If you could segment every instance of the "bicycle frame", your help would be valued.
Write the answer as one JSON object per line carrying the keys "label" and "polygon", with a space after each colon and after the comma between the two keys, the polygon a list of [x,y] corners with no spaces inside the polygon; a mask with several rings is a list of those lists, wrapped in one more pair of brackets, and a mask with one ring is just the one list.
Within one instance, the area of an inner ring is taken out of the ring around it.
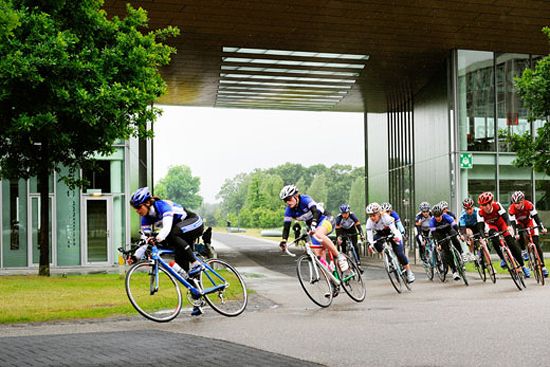
{"label": "bicycle frame", "polygon": [[212,272],[223,284],[204,289],[197,288],[189,282],[178,273],[172,269],[172,267],[162,259],[161,255],[168,254],[175,254],[174,250],[160,249],[157,246],[153,245],[151,251],[151,256],[148,261],[152,262],[155,276],[155,288],[150,291],[154,293],[158,290],[158,277],[159,271],[158,269],[159,265],[163,268],[196,296],[203,296],[217,291],[226,287],[227,283],[225,279],[205,262],[201,258],[194,255],[195,260],[199,261],[203,269],[209,270],[209,272],[203,272],[213,283],[215,279],[211,277],[210,272]]}

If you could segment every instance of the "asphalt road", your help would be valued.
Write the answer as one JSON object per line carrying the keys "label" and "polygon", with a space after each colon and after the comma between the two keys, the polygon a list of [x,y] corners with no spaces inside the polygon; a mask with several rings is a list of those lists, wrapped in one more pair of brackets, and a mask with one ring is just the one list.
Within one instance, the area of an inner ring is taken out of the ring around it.
{"label": "asphalt road", "polygon": [[[254,290],[248,309],[238,318],[226,318],[209,309],[203,317],[190,319],[187,312],[169,324],[156,324],[137,317],[131,319],[55,324],[7,326],[0,327],[0,343],[14,347],[18,341],[32,349],[29,340],[64,338],[72,334],[71,340],[91,338],[98,342],[109,336],[119,341],[130,340],[135,333],[140,353],[150,355],[159,348],[146,343],[148,333],[158,339],[160,330],[165,337],[182,341],[181,353],[174,358],[184,361],[180,365],[289,365],[306,365],[310,362],[330,366],[507,366],[546,365],[550,357],[548,334],[550,327],[550,286],[537,286],[533,280],[528,280],[528,288],[520,293],[509,278],[499,278],[496,284],[484,283],[472,276],[469,288],[458,282],[429,282],[418,269],[412,293],[396,294],[383,272],[378,259],[369,260],[366,274],[367,300],[357,304],[341,293],[328,309],[319,309],[305,296],[295,276],[295,259],[279,253],[276,243],[230,234],[214,234],[219,255],[232,263],[243,273],[250,288]],[[223,356],[214,358],[201,351],[195,357],[185,358],[198,342],[211,347],[213,354],[220,350]],[[104,365],[89,358],[86,365]],[[152,359],[140,358],[137,362],[154,363]],[[7,362],[0,357],[0,366]],[[104,352],[100,346],[93,350]],[[197,364],[193,359],[205,362]]]}

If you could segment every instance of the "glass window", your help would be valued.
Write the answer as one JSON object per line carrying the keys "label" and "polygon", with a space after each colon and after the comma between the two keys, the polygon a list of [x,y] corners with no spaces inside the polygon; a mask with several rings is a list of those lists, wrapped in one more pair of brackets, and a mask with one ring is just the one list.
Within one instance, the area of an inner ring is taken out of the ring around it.
{"label": "glass window", "polygon": [[5,180],[1,181],[2,209],[2,228],[3,262],[3,267],[19,267],[27,265],[27,181],[22,180]]}
{"label": "glass window", "polygon": [[495,151],[494,138],[494,81],[493,52],[458,50],[458,68],[457,72],[459,133],[460,150],[477,151]]}
{"label": "glass window", "polygon": [[522,102],[514,87],[514,78],[521,75],[524,69],[529,68],[529,55],[521,54],[499,54],[496,58],[496,95],[498,126],[498,133],[499,151],[507,152],[511,150],[506,138],[510,134],[521,134],[529,130],[530,126],[527,120],[527,109],[523,107]]}
{"label": "glass window", "polygon": [[83,170],[83,177],[88,183],[83,189],[84,193],[89,189],[101,190],[102,193],[107,193],[111,192],[111,178],[110,161],[106,160],[97,160],[96,163],[98,168],[93,170]]}
{"label": "glass window", "polygon": [[473,169],[462,170],[462,175],[467,175],[467,189],[465,197],[468,196],[477,201],[477,197],[483,192],[488,191],[495,193],[496,191],[496,174],[495,155],[480,155],[473,155]]}
{"label": "glass window", "polygon": [[[538,136],[538,129],[544,125],[545,121],[546,120],[535,120],[533,123],[534,133],[534,137]],[[532,67],[534,68],[536,65],[544,56],[540,56],[536,55],[538,56],[532,56]]]}
{"label": "glass window", "polygon": [[[550,227],[550,176],[539,173],[536,173],[535,178],[535,203],[539,216],[543,223],[547,228]],[[546,235],[547,236],[541,236],[541,242],[543,245],[543,251],[550,251],[550,236]]]}

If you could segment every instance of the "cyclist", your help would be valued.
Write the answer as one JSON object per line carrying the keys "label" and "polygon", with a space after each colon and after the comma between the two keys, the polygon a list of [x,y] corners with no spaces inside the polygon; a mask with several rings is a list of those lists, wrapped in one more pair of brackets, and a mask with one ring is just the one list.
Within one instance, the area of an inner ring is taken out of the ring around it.
{"label": "cyclist", "polygon": [[379,205],[381,206],[382,210],[389,214],[392,218],[394,218],[396,226],[404,238],[405,234],[405,229],[403,225],[399,215],[396,211],[392,209],[392,205],[388,202],[383,202],[383,203]]}
{"label": "cyclist", "polygon": [[[457,237],[458,233],[458,226],[455,220],[449,215],[445,213],[443,207],[438,204],[431,208],[433,216],[430,220],[430,230],[433,237],[436,241],[440,241],[452,235],[451,240],[452,244],[464,258],[461,245]],[[447,265],[451,267],[453,279],[456,281],[460,280],[460,276],[457,271],[456,265],[453,259],[449,245],[449,239],[439,243],[443,251],[443,256]]]}
{"label": "cyclist", "polygon": [[469,260],[475,260],[474,249],[474,242],[471,237],[475,235],[477,236],[481,236],[477,222],[477,213],[478,209],[474,207],[474,200],[468,197],[464,199],[462,203],[463,209],[460,216],[458,221],[459,231],[462,237],[463,241],[468,244],[470,253],[466,255],[471,259]]}
{"label": "cyclist", "polygon": [[[506,211],[499,202],[494,201],[494,195],[490,192],[484,192],[478,196],[478,203],[480,207],[478,211],[478,221],[479,231],[483,233],[485,229],[485,224],[487,224],[489,231],[488,233],[490,236],[494,234],[498,231],[502,231],[506,242],[516,260],[522,268],[526,278],[530,278],[530,272],[528,268],[524,266],[524,261],[521,255],[521,251],[514,238],[512,235],[513,229],[510,225],[509,217]],[[498,237],[494,237],[491,239],[494,248],[501,260],[501,268],[505,268],[506,266],[500,246],[500,242]]]}
{"label": "cyclist", "polygon": [[285,185],[280,192],[280,199],[284,201],[287,205],[284,215],[284,222],[282,239],[279,245],[282,250],[286,250],[287,242],[289,235],[292,220],[294,219],[305,222],[308,227],[312,242],[311,247],[317,257],[325,258],[325,250],[329,250],[337,260],[340,271],[348,271],[348,264],[346,258],[338,252],[337,248],[327,235],[333,231],[333,219],[324,209],[309,196],[304,194],[300,194],[295,185]]}
{"label": "cyclist", "polygon": [[[192,246],[196,239],[200,237],[204,229],[203,221],[201,217],[178,204],[168,200],[162,200],[156,196],[152,196],[147,186],[137,190],[132,196],[130,200],[130,204],[141,217],[141,227],[142,233],[146,236],[152,235],[153,227],[161,229],[153,241],[160,243],[164,243],[175,250],[175,262],[188,272],[190,277],[200,274],[201,266],[199,262],[194,259]],[[139,260],[144,254],[147,246],[143,246],[135,252],[134,256]],[[198,316],[203,313],[201,306],[194,306],[191,315]],[[192,266],[190,271],[189,266],[190,261]]]}
{"label": "cyclist", "polygon": [[370,250],[373,251],[373,246],[380,254],[383,250],[383,243],[377,240],[381,238],[393,234],[393,240],[392,247],[397,256],[407,273],[407,280],[410,284],[415,281],[415,276],[411,269],[408,258],[405,253],[403,244],[401,234],[395,225],[394,219],[388,214],[384,212],[379,204],[375,202],[368,204],[366,212],[369,217],[366,224],[367,241],[368,241]]}
{"label": "cyclist", "polygon": [[359,249],[357,243],[357,235],[359,234],[362,241],[365,241],[363,230],[360,222],[358,218],[351,210],[349,204],[343,204],[339,206],[340,214],[335,218],[336,230],[336,234],[340,243],[342,243],[342,251],[345,252],[346,250],[344,241],[342,241],[341,236],[344,235],[349,238],[354,248],[357,255],[357,259],[355,259],[360,270],[361,270],[361,264],[359,256]]}
{"label": "cyclist", "polygon": [[511,199],[511,204],[508,210],[509,216],[513,227],[516,232],[516,237],[522,249],[522,253],[524,260],[528,260],[528,256],[526,248],[526,236],[520,236],[517,231],[518,227],[523,229],[535,226],[533,220],[536,224],[538,228],[535,228],[530,231],[532,238],[541,259],[543,267],[542,270],[544,277],[548,277],[548,271],[546,268],[542,250],[540,245],[539,234],[539,228],[541,233],[546,233],[547,231],[542,222],[537,212],[533,203],[525,199],[524,193],[520,191],[513,192]]}
{"label": "cyclist", "polygon": [[430,210],[430,204],[424,201],[420,203],[419,208],[420,211],[416,214],[415,221],[415,229],[416,233],[415,238],[417,242],[420,254],[422,261],[426,262],[425,255],[425,239],[429,237],[430,231],[430,227],[429,223],[432,216]]}
{"label": "cyclist", "polygon": [[444,201],[440,201],[437,205],[438,205],[443,209],[443,213],[449,215],[450,215],[456,222],[457,218],[456,214],[450,211],[448,202]]}

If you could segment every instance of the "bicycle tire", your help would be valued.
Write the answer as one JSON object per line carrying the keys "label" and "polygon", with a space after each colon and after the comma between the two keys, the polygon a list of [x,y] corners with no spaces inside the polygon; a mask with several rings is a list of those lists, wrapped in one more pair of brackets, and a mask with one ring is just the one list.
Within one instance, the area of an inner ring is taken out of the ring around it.
{"label": "bicycle tire", "polygon": [[538,284],[544,285],[544,277],[542,273],[542,263],[539,256],[538,251],[534,245],[535,244],[529,244],[529,257],[530,267],[531,267],[534,274],[534,276]]}
{"label": "bicycle tire", "polygon": [[487,278],[485,267],[483,264],[482,259],[477,256],[474,262],[474,265],[479,275],[481,280],[484,282],[486,282]]}
{"label": "bicycle tire", "polygon": [[520,291],[523,289],[520,281],[520,277],[517,271],[516,263],[510,251],[507,247],[505,247],[505,251],[503,253],[504,257],[507,267],[509,273],[513,281],[516,286]]}
{"label": "bicycle tire", "polygon": [[357,264],[350,258],[346,254],[345,256],[348,263],[349,269],[342,273],[338,268],[338,274],[340,278],[342,287],[346,293],[350,298],[356,302],[361,302],[365,299],[366,293],[366,288]]}
{"label": "bicycle tire", "polygon": [[135,309],[143,316],[150,320],[157,322],[167,322],[173,320],[180,313],[182,306],[182,298],[181,291],[177,283],[176,279],[163,268],[158,267],[158,289],[152,290],[155,282],[154,269],[155,265],[149,261],[145,261],[134,264],[128,271],[125,280],[125,287],[128,298]]}
{"label": "bicycle tire", "polygon": [[484,260],[485,267],[489,274],[489,276],[493,283],[494,285],[496,282],[496,272],[492,263],[491,257],[489,252],[486,246],[483,246],[482,248],[483,258],[483,262]]}
{"label": "bicycle tire", "polygon": [[466,275],[465,266],[464,262],[461,255],[451,242],[450,246],[451,246],[455,265],[458,272],[463,281],[466,286],[469,286],[468,280]]}
{"label": "bicycle tire", "polygon": [[350,242],[348,242],[348,254],[347,254],[350,259],[354,261],[355,265],[359,266],[357,265],[360,263],[360,259],[352,243]]}
{"label": "bicycle tire", "polygon": [[333,287],[327,275],[320,265],[317,263],[318,276],[315,274],[313,262],[312,258],[308,255],[302,255],[297,261],[297,275],[302,288],[311,301],[312,301],[319,306],[324,308],[328,307],[332,303],[333,295]]}
{"label": "bicycle tire", "polygon": [[441,282],[445,282],[446,276],[448,270],[442,258],[442,255],[440,251],[436,249],[434,249],[436,258],[436,270],[439,278]]}
{"label": "bicycle tire", "polygon": [[392,285],[397,292],[400,293],[402,292],[401,276],[398,273],[399,269],[395,269],[394,260],[388,252],[384,250],[384,254],[383,254],[385,269],[388,276]]}
{"label": "bicycle tire", "polygon": [[[240,274],[235,268],[225,261],[218,259],[209,259],[206,262],[214,271],[224,278],[226,286],[220,290],[203,295],[203,299],[217,312],[228,317],[235,317],[242,313],[246,308],[248,300],[248,295],[245,282]],[[217,275],[208,269],[204,269],[200,274],[198,283],[202,290],[218,286],[221,282]]]}
{"label": "bicycle tire", "polygon": [[434,276],[434,266],[435,268],[434,263],[433,253],[431,249],[430,251],[426,245],[425,253],[424,251],[424,257],[425,261],[423,260],[422,259],[424,269],[428,279],[433,282]]}
{"label": "bicycle tire", "polygon": [[406,271],[403,267],[400,267],[400,273],[402,281],[403,285],[404,284],[408,291],[412,291],[412,287],[411,284],[413,283],[409,283],[407,278]]}

